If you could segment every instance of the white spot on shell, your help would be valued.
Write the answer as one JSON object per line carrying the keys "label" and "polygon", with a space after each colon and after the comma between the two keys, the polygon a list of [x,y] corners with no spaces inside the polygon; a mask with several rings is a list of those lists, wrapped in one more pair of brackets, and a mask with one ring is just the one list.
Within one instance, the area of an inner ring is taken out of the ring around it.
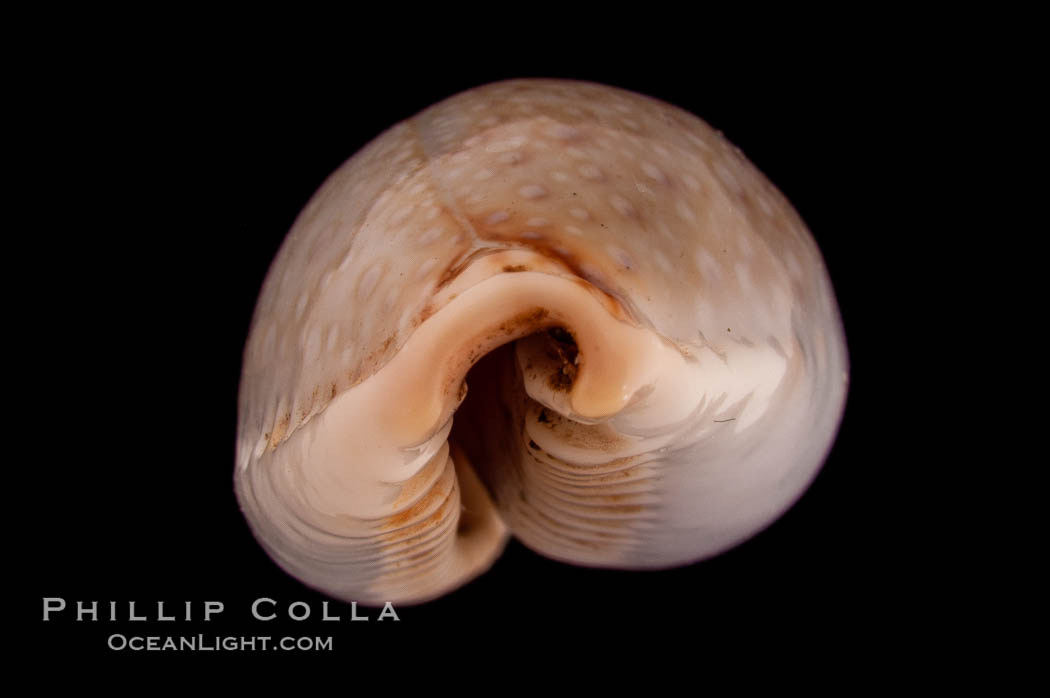
{"label": "white spot on shell", "polygon": [[721,278],[721,267],[707,249],[699,248],[695,256],[697,266],[705,280],[706,281],[717,280]]}
{"label": "white spot on shell", "polygon": [[391,225],[396,226],[403,224],[412,214],[414,208],[413,204],[400,209],[391,217],[390,222]]}
{"label": "white spot on shell", "polygon": [[658,143],[652,145],[652,151],[660,157],[665,159],[669,159],[671,154],[665,147]]}
{"label": "white spot on shell", "polygon": [[329,328],[326,344],[326,354],[331,354],[334,350],[339,341],[340,333],[338,326],[333,326]]}
{"label": "white spot on shell", "polygon": [[705,140],[693,133],[687,133],[687,138],[695,145],[700,149],[704,151],[708,151],[709,147]]}
{"label": "white spot on shell", "polygon": [[262,348],[262,352],[264,356],[272,355],[275,345],[277,328],[275,323],[271,323],[268,327],[263,337]]}
{"label": "white spot on shell", "polygon": [[337,269],[337,272],[342,272],[349,268],[352,263],[354,262],[355,256],[354,250],[349,250],[346,255],[340,263]]}
{"label": "white spot on shell", "polygon": [[682,200],[678,199],[675,203],[675,210],[679,217],[688,222],[693,223],[696,219],[695,215],[691,208]]}
{"label": "white spot on shell", "polygon": [[742,191],[740,185],[733,173],[726,167],[724,163],[720,161],[716,161],[714,168],[716,174],[722,183],[731,191],[738,194]]}
{"label": "white spot on shell", "polygon": [[670,274],[673,270],[670,262],[666,255],[659,251],[654,254],[654,258],[659,268],[666,274]]}
{"label": "white spot on shell", "polygon": [[304,350],[304,358],[306,362],[313,362],[319,355],[321,347],[321,328],[315,325],[308,330],[305,334],[303,352]]}
{"label": "white spot on shell", "polygon": [[403,335],[407,333],[415,317],[415,313],[410,310],[403,312],[398,324],[398,334]]}
{"label": "white spot on shell", "polygon": [[754,253],[754,249],[753,244],[748,235],[742,234],[736,239],[742,256],[747,257],[751,257]]}
{"label": "white spot on shell", "polygon": [[401,292],[401,287],[396,284],[391,286],[387,293],[383,303],[384,312],[389,312],[389,310],[395,306]]}
{"label": "white spot on shell", "polygon": [[443,228],[437,227],[430,228],[423,232],[418,241],[418,244],[423,246],[428,245],[436,241],[444,232]]}
{"label": "white spot on shell", "polygon": [[592,164],[583,164],[578,169],[580,175],[589,180],[595,181],[602,178],[602,172],[600,168]]}
{"label": "white spot on shell", "polygon": [[295,317],[297,321],[303,317],[306,307],[309,301],[309,294],[305,291],[299,295],[295,309]]}
{"label": "white spot on shell", "polygon": [[607,252],[614,261],[621,266],[630,269],[635,265],[630,254],[626,251],[619,247],[614,245],[607,246]]}
{"label": "white spot on shell", "polygon": [[762,195],[757,197],[759,206],[762,211],[765,215],[769,217],[773,217],[774,213],[773,208],[770,202],[766,196]]}
{"label": "white spot on shell", "polygon": [[537,184],[527,184],[518,189],[518,193],[523,197],[529,199],[537,199],[547,195],[547,190],[543,187]]}
{"label": "white spot on shell", "polygon": [[379,280],[381,272],[379,266],[374,265],[369,268],[362,277],[358,290],[358,295],[361,300],[369,298],[374,291]]}
{"label": "white spot on shell", "polygon": [[579,220],[587,220],[590,216],[589,212],[585,209],[578,207],[574,207],[569,210],[570,215]]}
{"label": "white spot on shell", "polygon": [[612,195],[609,200],[610,205],[620,214],[626,216],[632,216],[636,215],[636,211],[633,205],[626,199],[619,195]]}
{"label": "white spot on shell", "polygon": [[579,136],[579,131],[577,128],[564,124],[557,123],[551,126],[546,131],[547,136],[560,140],[569,140]]}
{"label": "white spot on shell", "polygon": [[750,271],[746,265],[742,262],[737,262],[734,266],[734,272],[738,280],[742,292],[746,293],[750,291],[752,287]]}
{"label": "white spot on shell", "polygon": [[[784,288],[779,285],[775,285],[770,290],[770,298],[771,312],[774,318],[784,320],[790,319],[791,307],[792,302],[789,294]],[[781,342],[788,347],[788,353],[793,354],[790,343]]]}
{"label": "white spot on shell", "polygon": [[486,224],[493,225],[507,221],[510,217],[506,211],[496,211],[489,215],[486,220]]}
{"label": "white spot on shell", "polygon": [[663,172],[653,164],[644,161],[641,165],[642,170],[649,178],[662,183],[666,182],[666,178]]}
{"label": "white spot on shell", "polygon": [[438,258],[432,257],[427,259],[419,266],[414,274],[415,281],[421,280],[425,278],[435,266],[437,264]]}
{"label": "white spot on shell", "polygon": [[[257,443],[255,448],[252,453],[252,458],[256,460],[262,457],[268,442],[264,439],[260,438],[260,439]],[[248,463],[243,463],[242,468],[247,467]]]}
{"label": "white spot on shell", "polygon": [[513,150],[520,148],[527,143],[527,138],[523,136],[514,136],[509,138],[492,142],[486,146],[485,151],[491,153],[500,153]]}

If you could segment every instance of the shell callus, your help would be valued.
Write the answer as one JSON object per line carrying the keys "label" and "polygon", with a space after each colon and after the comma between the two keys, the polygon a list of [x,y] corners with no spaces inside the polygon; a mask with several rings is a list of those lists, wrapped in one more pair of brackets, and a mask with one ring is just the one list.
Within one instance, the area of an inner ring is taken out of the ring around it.
{"label": "shell callus", "polygon": [[677,108],[630,92],[593,84],[525,79],[486,86],[449,98],[379,136],[328,178],[295,223],[264,283],[246,348],[240,398],[236,492],[257,539],[283,568],[306,583],[338,598],[368,602],[419,602],[447,593],[490,567],[511,534],[541,554],[578,564],[643,569],[686,564],[720,552],[764,528],[802,494],[826,455],[841,417],[847,383],[847,356],[835,299],[818,249],[790,204],[732,146],[699,119]]}

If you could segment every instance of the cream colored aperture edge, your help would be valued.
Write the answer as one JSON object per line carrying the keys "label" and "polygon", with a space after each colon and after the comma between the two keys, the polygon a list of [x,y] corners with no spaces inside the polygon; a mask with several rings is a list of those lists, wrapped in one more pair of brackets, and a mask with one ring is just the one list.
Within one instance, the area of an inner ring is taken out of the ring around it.
{"label": "cream colored aperture edge", "polygon": [[773,521],[802,494],[826,457],[841,418],[848,381],[848,358],[835,298],[820,252],[792,206],[732,145],[695,116],[651,98],[601,85],[555,80],[518,80],[488,85],[451,97],[381,134],[331,175],[300,214],[264,281],[245,352],[240,393],[235,491],[256,538],[281,567],[311,587],[338,598],[368,603],[429,601],[464,584],[491,566],[511,534],[542,555],[581,565],[649,570],[687,564],[735,546]]}

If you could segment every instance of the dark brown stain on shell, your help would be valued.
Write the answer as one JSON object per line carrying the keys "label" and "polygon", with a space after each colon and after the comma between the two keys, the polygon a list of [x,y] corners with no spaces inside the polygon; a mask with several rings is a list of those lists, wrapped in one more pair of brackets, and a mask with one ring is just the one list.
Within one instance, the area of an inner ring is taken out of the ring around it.
{"label": "dark brown stain on shell", "polygon": [[579,349],[571,332],[560,327],[553,327],[546,333],[547,353],[550,358],[558,362],[558,368],[549,378],[548,383],[552,389],[560,391],[569,391],[574,383],[577,373],[577,363],[579,355]]}

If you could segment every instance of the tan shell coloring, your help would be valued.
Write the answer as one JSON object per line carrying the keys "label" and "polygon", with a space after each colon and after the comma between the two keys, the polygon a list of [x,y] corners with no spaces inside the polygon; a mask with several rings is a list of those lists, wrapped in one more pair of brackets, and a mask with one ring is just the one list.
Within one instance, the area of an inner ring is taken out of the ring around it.
{"label": "tan shell coloring", "polygon": [[244,357],[235,476],[236,495],[256,537],[278,564],[305,583],[337,598],[372,603],[425,602],[465,583],[491,566],[511,534],[542,555],[577,564],[637,569],[679,566],[719,553],[767,526],[800,496],[824,461],[841,418],[848,380],[847,352],[834,295],[815,241],[788,202],[735,148],[698,118],[673,106],[630,92],[594,84],[548,80],[519,80],[488,85],[451,97],[381,134],[331,175],[298,217],[263,284]]}

